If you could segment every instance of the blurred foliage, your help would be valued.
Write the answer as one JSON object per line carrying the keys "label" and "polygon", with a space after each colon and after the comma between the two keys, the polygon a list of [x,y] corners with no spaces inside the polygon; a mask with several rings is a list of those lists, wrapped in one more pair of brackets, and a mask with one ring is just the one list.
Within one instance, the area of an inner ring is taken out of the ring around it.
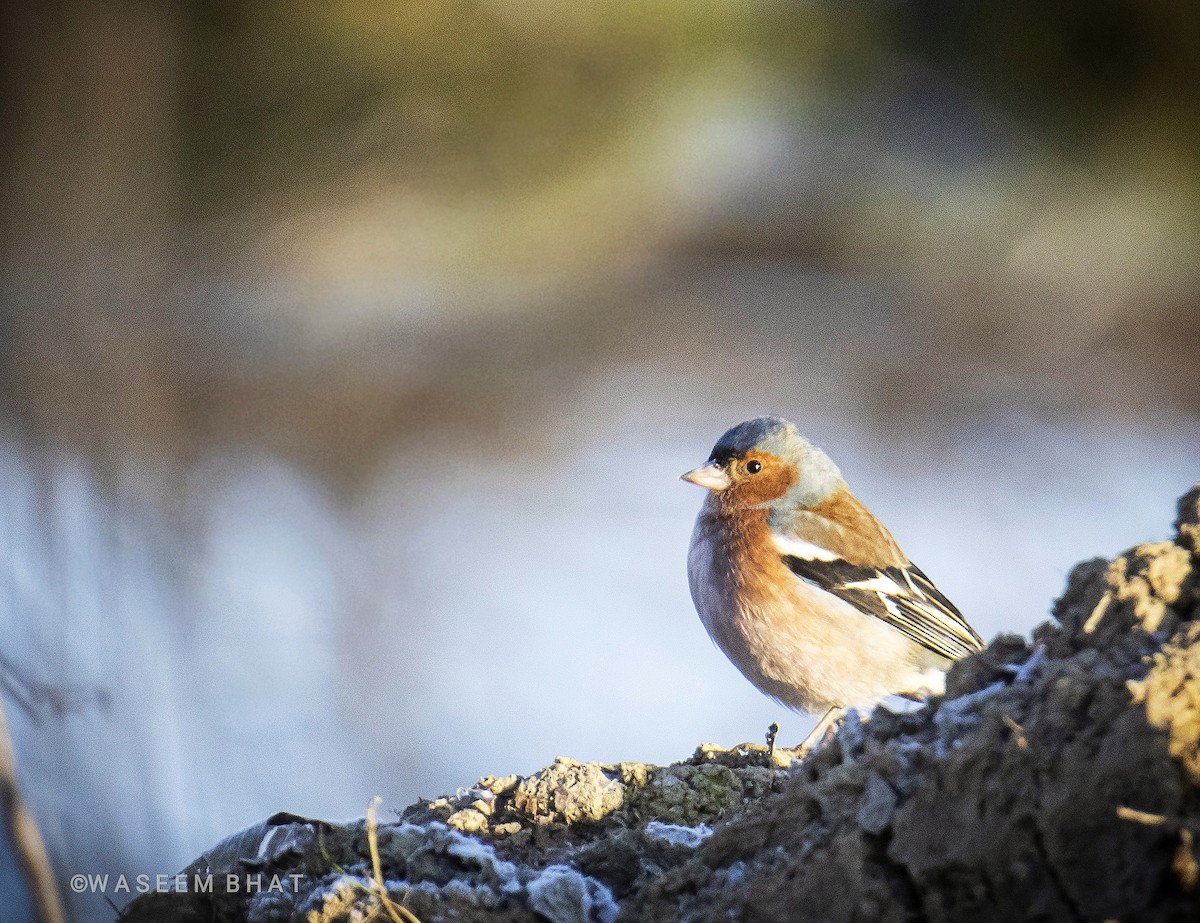
{"label": "blurred foliage", "polygon": [[545,181],[621,139],[640,115],[653,114],[655,94],[687,72],[720,71],[726,61],[771,81],[771,92],[803,99],[810,82],[834,93],[833,108],[858,105],[879,92],[897,55],[925,61],[1008,112],[1064,152],[1083,155],[1114,145],[1166,149],[1195,166],[1200,148],[1200,8],[1192,4],[1123,0],[963,3],[947,0],[871,4],[852,10],[841,4],[685,3],[674,0],[504,3],[475,0],[421,0],[411,3],[293,0],[248,4],[227,1],[189,5],[181,46],[185,59],[182,138],[184,201],[202,213],[288,195],[299,185],[359,176],[452,186],[464,197],[510,183],[515,189]]}
{"label": "blurred foliage", "polygon": [[419,0],[415,3],[287,1],[249,5],[231,2],[192,4],[183,47],[187,57],[182,148],[186,160],[184,200],[207,211],[285,195],[297,185],[369,174],[370,178],[452,186],[464,198],[505,185],[519,189],[544,182],[628,135],[629,125],[655,113],[658,97],[680,73],[722,69],[722,61],[761,62],[765,51],[797,61],[814,61],[831,25],[825,13],[814,8],[762,5],[747,9],[721,2],[689,3],[667,0],[507,4],[459,0]]}
{"label": "blurred foliage", "polygon": [[[1194,315],[1200,223],[1196,7],[1162,2],[790,2],[561,0],[276,0],[158,5],[111,0],[68,6],[43,3],[5,11],[2,52],[5,243],[17,256],[0,322],[20,314],[17,333],[0,344],[6,394],[61,394],[59,417],[156,431],[177,417],[186,433],[241,426],[256,439],[275,429],[309,449],[305,426],[337,434],[360,419],[364,444],[445,389],[444,357],[466,355],[498,379],[519,363],[496,344],[499,328],[562,353],[628,312],[668,311],[660,289],[703,268],[735,282],[747,336],[765,329],[807,345],[814,306],[797,304],[772,320],[744,274],[774,264],[900,280],[921,300],[904,323],[929,351],[1090,381],[1102,349],[1122,349],[1189,407],[1200,406]],[[923,367],[913,366],[913,389],[924,389]]]}
{"label": "blurred foliage", "polygon": [[954,0],[921,0],[892,5],[886,19],[895,43],[1009,109],[1052,144],[1069,153],[1082,154],[1112,145],[1170,146],[1195,168],[1200,156],[1200,5],[1169,0],[1067,0],[964,3]]}

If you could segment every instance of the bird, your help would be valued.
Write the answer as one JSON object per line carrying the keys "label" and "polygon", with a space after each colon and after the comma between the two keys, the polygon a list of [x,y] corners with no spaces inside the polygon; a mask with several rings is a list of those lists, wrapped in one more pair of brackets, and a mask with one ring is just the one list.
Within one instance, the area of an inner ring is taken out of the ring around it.
{"label": "bird", "polygon": [[984,648],[982,639],[955,606],[905,554],[890,533],[849,488],[838,467],[826,453],[802,437],[794,424],[778,416],[759,416],[736,425],[720,436],[706,462],[680,477],[708,491],[694,527],[688,555],[689,587],[698,615],[715,644],[754,686],[786,707],[823,716],[798,749],[803,755],[826,739],[848,708],[867,708],[892,695],[918,700],[944,691],[944,673],[953,662]]}

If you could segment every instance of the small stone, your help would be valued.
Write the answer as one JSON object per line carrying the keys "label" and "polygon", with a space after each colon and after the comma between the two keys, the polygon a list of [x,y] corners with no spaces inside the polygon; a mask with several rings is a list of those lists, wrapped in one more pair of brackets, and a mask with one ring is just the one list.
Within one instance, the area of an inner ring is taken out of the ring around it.
{"label": "small stone", "polygon": [[633,785],[643,786],[649,783],[652,768],[645,763],[631,762],[620,762],[618,766],[622,783],[628,786]]}
{"label": "small stone", "polygon": [[476,810],[468,808],[455,812],[445,821],[448,825],[464,833],[478,833],[486,830],[488,826],[487,816]]}
{"label": "small stone", "polygon": [[[763,797],[771,791],[775,781],[776,773],[774,769],[763,766],[749,766],[740,770],[738,774],[742,782],[743,800],[756,800]],[[787,759],[791,762],[793,757],[789,755]]]}
{"label": "small stone", "polygon": [[856,818],[862,829],[871,834],[879,834],[890,826],[898,801],[898,796],[891,786],[877,772],[871,771]]}
{"label": "small stone", "polygon": [[513,809],[537,823],[544,825],[558,822],[570,824],[582,821],[597,821],[623,806],[625,795],[625,785],[608,775],[599,763],[583,764],[569,758],[559,757],[553,765],[525,779],[518,785],[513,797]]}
{"label": "small stone", "polygon": [[486,776],[480,779],[477,784],[478,788],[486,789],[496,795],[500,795],[509,791],[517,785],[520,780],[519,776],[514,774],[502,777],[490,776]]}

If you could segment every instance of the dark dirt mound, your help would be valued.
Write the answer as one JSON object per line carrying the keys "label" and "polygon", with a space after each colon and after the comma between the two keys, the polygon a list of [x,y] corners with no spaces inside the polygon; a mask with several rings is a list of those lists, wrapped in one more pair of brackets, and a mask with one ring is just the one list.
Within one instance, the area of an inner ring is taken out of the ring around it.
{"label": "dark dirt mound", "polygon": [[[1031,639],[1003,635],[950,672],[946,695],[907,715],[877,710],[868,722],[849,721],[831,742],[803,763],[753,744],[729,750],[704,745],[689,760],[669,766],[580,764],[565,758],[528,778],[486,778],[457,796],[414,805],[376,830],[379,874],[374,873],[367,824],[334,825],[283,815],[223,842],[185,872],[240,875],[238,892],[206,894],[155,894],[136,900],[124,919],[329,922],[365,919],[493,921],[827,921],[1198,920],[1200,912],[1200,487],[1181,498],[1175,541],[1137,546],[1113,561],[1093,560],[1076,566],[1053,615]],[[248,891],[247,875],[258,875],[259,887]]]}

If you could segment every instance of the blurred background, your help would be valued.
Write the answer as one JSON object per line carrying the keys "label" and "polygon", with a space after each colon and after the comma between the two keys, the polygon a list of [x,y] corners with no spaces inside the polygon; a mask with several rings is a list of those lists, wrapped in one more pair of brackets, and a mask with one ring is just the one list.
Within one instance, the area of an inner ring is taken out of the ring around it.
{"label": "blurred background", "polygon": [[[59,873],[173,873],[225,835],[281,809],[334,819],[360,815],[377,792],[391,809],[468,784],[483,773],[530,772],[564,753],[580,759],[673,761],[704,741],[759,740],[772,719],[795,741],[812,725],[760,696],[709,643],[687,596],[684,556],[701,491],[677,480],[732,423],[762,412],[782,413],[834,456],[857,492],[986,637],[1039,623],[1075,561],[1169,535],[1175,500],[1200,474],[1200,105],[1200,7],[1158,0],[874,3],[556,0],[182,2],[7,3],[0,14],[0,684],[20,777]],[[111,919],[103,897],[65,895],[74,920]]]}

